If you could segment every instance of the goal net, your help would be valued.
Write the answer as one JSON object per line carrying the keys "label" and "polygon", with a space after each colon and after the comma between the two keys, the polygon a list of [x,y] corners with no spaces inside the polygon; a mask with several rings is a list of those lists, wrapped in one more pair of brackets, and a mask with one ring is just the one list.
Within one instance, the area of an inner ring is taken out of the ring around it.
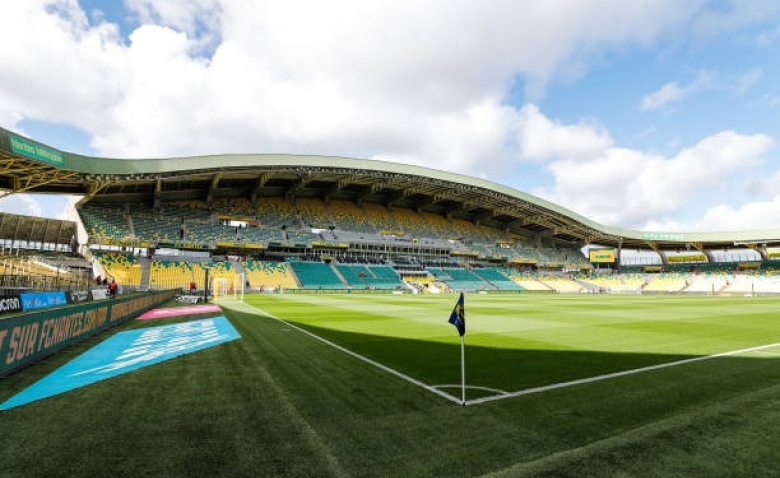
{"label": "goal net", "polygon": [[213,278],[211,282],[211,292],[213,295],[215,301],[221,299],[227,298],[238,299],[240,293],[240,297],[243,301],[243,274],[233,274],[229,276],[222,276]]}

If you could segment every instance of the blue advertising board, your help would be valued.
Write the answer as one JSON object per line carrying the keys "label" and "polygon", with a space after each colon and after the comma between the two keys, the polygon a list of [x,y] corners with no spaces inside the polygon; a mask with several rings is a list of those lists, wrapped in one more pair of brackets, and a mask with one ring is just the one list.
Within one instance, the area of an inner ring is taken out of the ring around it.
{"label": "blue advertising board", "polygon": [[239,334],[224,316],[163,326],[132,330],[116,334],[79,356],[0,405],[0,411],[9,409],[91,384],[176,357],[187,354],[240,338]]}
{"label": "blue advertising board", "polygon": [[34,310],[49,308],[68,304],[66,295],[64,291],[57,291],[55,292],[26,292],[20,294],[22,305],[22,309],[26,312]]}

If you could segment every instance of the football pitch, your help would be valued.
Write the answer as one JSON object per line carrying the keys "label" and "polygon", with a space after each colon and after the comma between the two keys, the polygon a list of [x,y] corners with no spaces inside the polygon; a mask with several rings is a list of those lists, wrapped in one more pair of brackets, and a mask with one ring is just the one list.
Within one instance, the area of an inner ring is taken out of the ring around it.
{"label": "football pitch", "polygon": [[[456,328],[447,322],[458,296],[339,294],[246,295],[245,302],[221,301],[224,314],[240,334],[241,339],[0,413],[0,476],[212,476],[489,476],[493,477],[674,476],[777,476],[780,432],[780,298],[560,295],[466,295],[465,406],[461,406],[461,343]],[[117,331],[110,331],[2,380],[0,400],[5,400]],[[150,326],[133,320],[120,330]],[[160,319],[156,324],[174,323],[180,319]]]}

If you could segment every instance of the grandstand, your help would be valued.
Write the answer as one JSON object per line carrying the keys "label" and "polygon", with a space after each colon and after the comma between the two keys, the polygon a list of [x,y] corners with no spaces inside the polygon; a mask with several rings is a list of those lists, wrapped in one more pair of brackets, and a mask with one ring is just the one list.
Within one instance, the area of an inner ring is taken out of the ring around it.
{"label": "grandstand", "polygon": [[477,269],[472,270],[473,274],[489,284],[497,290],[521,290],[523,289],[521,285],[514,281],[503,271],[496,268],[487,267],[489,268]]}
{"label": "grandstand", "polygon": [[329,264],[317,261],[294,261],[290,263],[293,272],[297,277],[302,287],[306,288],[319,290],[342,289],[346,289],[347,285],[336,273]]}
{"label": "grandstand", "polygon": [[[71,271],[64,268],[65,258],[45,257],[47,248],[81,262],[81,276],[100,273],[128,287],[146,289],[185,288],[193,281],[199,288],[210,288],[205,276],[241,285],[250,290],[325,290],[531,292],[683,293],[704,294],[780,293],[776,280],[763,280],[780,270],[780,231],[769,230],[726,233],[681,233],[636,231],[601,225],[549,202],[492,182],[421,167],[337,157],[277,155],[236,155],[127,161],[71,155],[0,128],[0,186],[10,193],[31,192],[81,195],[77,215],[87,234],[87,244],[78,244],[75,232],[78,223],[4,215],[0,224],[6,281],[20,282],[19,277],[52,274],[64,283],[74,282]],[[582,251],[585,246],[607,250],[608,263],[591,262]],[[31,248],[39,258],[13,259]]]}
{"label": "grandstand", "polygon": [[243,267],[245,271],[245,284],[249,284],[249,290],[268,291],[275,291],[295,288],[299,286],[294,277],[288,263],[284,262],[261,261],[257,260],[249,260],[244,263]]}
{"label": "grandstand", "polygon": [[77,226],[76,222],[42,218],[4,213],[0,213],[0,265],[2,272],[0,279],[0,295],[16,294],[23,291],[72,290],[85,290],[92,280],[91,263],[78,253]]}

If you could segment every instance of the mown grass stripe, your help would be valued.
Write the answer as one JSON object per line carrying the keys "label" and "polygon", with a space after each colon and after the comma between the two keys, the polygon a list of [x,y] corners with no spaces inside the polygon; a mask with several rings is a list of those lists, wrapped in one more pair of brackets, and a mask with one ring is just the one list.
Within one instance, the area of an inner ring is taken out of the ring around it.
{"label": "mown grass stripe", "polygon": [[494,396],[483,397],[467,401],[467,405],[471,405],[539,393],[557,389],[596,382],[636,374],[708,360],[758,351],[780,346],[780,342],[710,355],[680,360],[612,373],[564,382],[526,389],[515,392],[509,392]]}
{"label": "mown grass stripe", "polygon": [[304,334],[340,351],[404,380],[448,400],[461,405],[461,400],[456,397],[401,372],[346,348],[296,325],[284,320],[258,308],[254,308],[264,315]]}

